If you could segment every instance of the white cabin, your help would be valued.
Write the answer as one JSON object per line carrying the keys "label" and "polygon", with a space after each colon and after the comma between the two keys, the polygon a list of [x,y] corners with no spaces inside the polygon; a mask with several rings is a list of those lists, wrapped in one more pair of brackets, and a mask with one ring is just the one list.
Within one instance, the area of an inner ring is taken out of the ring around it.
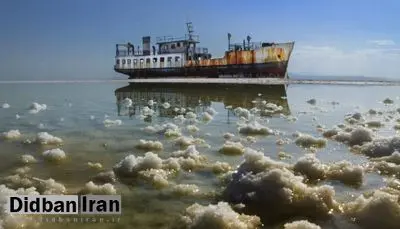
{"label": "white cabin", "polygon": [[179,68],[184,66],[186,62],[186,58],[184,53],[172,53],[168,54],[144,55],[134,55],[122,56],[116,57],[115,68],[118,69],[138,69],[161,68]]}

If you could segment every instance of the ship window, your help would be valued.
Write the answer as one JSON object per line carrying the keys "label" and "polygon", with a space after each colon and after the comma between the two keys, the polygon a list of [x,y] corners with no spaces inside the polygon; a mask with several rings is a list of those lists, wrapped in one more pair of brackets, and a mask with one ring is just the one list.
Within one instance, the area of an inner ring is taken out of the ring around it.
{"label": "ship window", "polygon": [[144,61],[144,59],[140,59],[140,62],[143,63]]}
{"label": "ship window", "polygon": [[175,57],[175,62],[176,62],[180,61],[180,57],[178,56]]}
{"label": "ship window", "polygon": [[163,57],[161,57],[160,60],[160,62],[165,62],[165,58]]}
{"label": "ship window", "polygon": [[175,44],[171,44],[171,49],[175,49]]}
{"label": "ship window", "polygon": [[179,41],[177,44],[177,47],[180,47],[181,45],[181,43]]}
{"label": "ship window", "polygon": [[146,61],[146,63],[150,63],[150,58],[147,58]]}
{"label": "ship window", "polygon": [[122,64],[125,64],[126,62],[126,60],[124,58],[122,61]]}
{"label": "ship window", "polygon": [[128,64],[131,64],[131,59],[128,59]]}
{"label": "ship window", "polygon": [[137,62],[137,59],[134,59],[134,64],[138,63]]}
{"label": "ship window", "polygon": [[118,65],[120,64],[120,60],[118,58],[116,61],[117,66]]}
{"label": "ship window", "polygon": [[168,57],[167,60],[168,62],[172,62],[172,57]]}
{"label": "ship window", "polygon": [[157,62],[157,58],[153,58],[153,63],[156,63]]}

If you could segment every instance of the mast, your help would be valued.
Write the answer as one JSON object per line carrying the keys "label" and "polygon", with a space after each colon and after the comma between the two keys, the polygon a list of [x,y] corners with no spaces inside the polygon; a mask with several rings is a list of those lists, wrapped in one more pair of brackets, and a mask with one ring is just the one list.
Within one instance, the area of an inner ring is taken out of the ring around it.
{"label": "mast", "polygon": [[[186,23],[188,35],[188,40],[189,44],[188,45],[188,49],[189,53],[187,55],[191,57],[191,60],[194,60],[196,48],[196,43],[193,39],[193,32],[194,34],[193,26],[192,22],[188,22]],[[191,51],[190,52],[191,46],[192,43],[193,45],[193,47]]]}

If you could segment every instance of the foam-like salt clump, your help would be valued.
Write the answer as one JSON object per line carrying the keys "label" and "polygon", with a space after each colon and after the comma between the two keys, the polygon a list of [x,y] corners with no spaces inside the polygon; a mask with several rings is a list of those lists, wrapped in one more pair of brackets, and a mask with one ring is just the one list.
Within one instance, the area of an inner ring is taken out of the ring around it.
{"label": "foam-like salt clump", "polygon": [[67,191],[66,187],[61,183],[56,182],[54,179],[50,178],[46,180],[41,179],[37,178],[31,178],[34,180],[39,182],[39,184],[37,186],[38,191],[42,194],[44,195],[61,194],[65,194]]}
{"label": "foam-like salt clump", "polygon": [[39,195],[39,192],[36,191],[36,188],[32,187],[27,189],[21,188],[15,190],[9,188],[2,184],[1,186],[0,184],[0,217],[1,215],[0,224],[0,228],[8,229],[15,228],[23,228],[27,226],[25,225],[31,224],[29,225],[35,227],[39,226],[38,223],[33,223],[37,222],[30,217],[29,217],[22,215],[17,215],[13,214],[13,215],[10,214],[5,211],[5,205],[8,200],[9,195],[10,196],[21,195]]}
{"label": "foam-like salt clump", "polygon": [[66,159],[66,155],[64,151],[59,148],[54,148],[56,149],[47,150],[42,153],[42,154],[45,158],[46,159],[50,161],[61,161],[65,159]]}
{"label": "foam-like salt clump", "polygon": [[2,108],[5,109],[11,108],[9,107],[11,106],[7,103],[3,103],[5,104],[2,104]]}
{"label": "foam-like salt clump", "polygon": [[122,105],[123,106],[128,108],[132,106],[133,103],[131,99],[130,98],[127,98],[123,99],[121,103]]}
{"label": "foam-like salt clump", "polygon": [[20,159],[21,163],[26,164],[32,164],[37,162],[37,161],[33,156],[28,154],[25,154],[21,156]]}
{"label": "foam-like salt clump", "polygon": [[39,111],[43,111],[47,109],[47,105],[45,104],[41,104],[34,102],[34,104],[33,102],[29,108],[29,113],[35,114],[41,112]]}
{"label": "foam-like salt clump", "polygon": [[245,118],[246,119],[250,119],[251,115],[252,116],[250,111],[246,109],[241,107],[238,107],[233,110],[233,111],[236,116]]}
{"label": "foam-like salt clump", "polygon": [[341,161],[330,164],[324,164],[319,161],[313,154],[307,154],[307,155],[299,159],[293,167],[294,172],[302,175],[309,181],[313,182],[322,180],[327,179],[334,180],[338,180],[344,184],[354,186],[358,186],[362,184],[364,176],[364,171],[362,167],[354,165],[346,161]]}
{"label": "foam-like salt clump", "polygon": [[284,224],[284,229],[321,229],[321,227],[315,224],[311,223],[306,220],[299,220],[301,221],[296,221],[289,223]]}
{"label": "foam-like salt clump", "polygon": [[101,172],[94,176],[92,179],[95,183],[99,183],[103,184],[108,183],[115,183],[116,181],[116,177],[114,171],[110,170],[110,171]]}
{"label": "foam-like salt clump", "polygon": [[352,219],[354,219],[355,223],[362,227],[362,228],[369,229],[383,228],[388,229],[396,229],[400,228],[400,210],[399,195],[395,195],[384,192],[380,190],[376,190],[371,196],[366,196],[360,195],[356,200],[347,203],[343,205],[343,209],[345,213],[345,215]]}
{"label": "foam-like salt clump", "polygon": [[232,170],[232,168],[229,163],[225,162],[220,162],[219,161],[215,162],[212,166],[212,169],[214,173],[218,174],[222,173],[226,173]]}
{"label": "foam-like salt clump", "polygon": [[368,127],[373,128],[379,128],[383,126],[383,123],[381,121],[377,120],[371,120],[373,121],[369,121],[365,123]]}
{"label": "foam-like salt clump", "polygon": [[167,109],[171,107],[171,105],[167,102],[166,102],[162,104],[162,107],[165,109]]}
{"label": "foam-like salt clump", "polygon": [[156,141],[148,140],[148,141],[141,139],[137,145],[136,144],[136,148],[144,150],[153,151],[151,150],[159,151],[163,149],[163,145],[160,141]]}
{"label": "foam-like salt clump", "polygon": [[3,132],[1,135],[2,138],[10,140],[17,139],[19,139],[21,136],[21,134],[19,130],[11,130],[7,132]]}
{"label": "foam-like salt clump", "polygon": [[400,165],[400,153],[397,151],[393,152],[390,156],[385,156],[377,158],[374,158],[373,161],[384,161],[392,163],[399,165]]}
{"label": "foam-like salt clump", "polygon": [[385,98],[387,99],[383,100],[383,103],[386,104],[392,104],[395,102],[391,99],[389,98]]}
{"label": "foam-like salt clump", "polygon": [[107,119],[103,121],[103,123],[105,127],[118,126],[122,124],[122,121],[120,120],[113,120]]}
{"label": "foam-like salt clump", "polygon": [[200,191],[198,186],[193,184],[179,184],[172,187],[172,191],[175,195],[184,196],[194,195],[196,194]]}
{"label": "foam-like salt clump", "polygon": [[240,124],[239,127],[239,133],[249,135],[269,135],[274,134],[274,131],[267,127],[261,124],[256,121],[254,121],[247,124]]}
{"label": "foam-like salt clump", "polygon": [[362,145],[361,148],[361,153],[362,153],[370,157],[376,157],[389,156],[394,152],[400,150],[400,137],[394,136],[396,137],[386,138],[376,138],[372,140],[372,141]]}
{"label": "foam-like salt clump", "polygon": [[235,135],[231,133],[226,133],[222,136],[227,140],[228,140],[232,139]]}
{"label": "foam-like salt clump", "polygon": [[182,218],[184,223],[187,228],[206,229],[255,229],[261,227],[261,222],[259,217],[236,213],[230,206],[228,203],[222,202],[217,203],[219,204],[213,205],[203,206],[196,203],[192,205],[187,208],[185,214]]}
{"label": "foam-like salt clump", "polygon": [[148,133],[154,133],[163,134],[168,137],[176,137],[181,136],[180,128],[176,125],[172,123],[166,123],[166,124],[150,126],[145,127],[143,130]]}
{"label": "foam-like salt clump", "polygon": [[41,132],[37,134],[36,138],[36,142],[37,142],[44,145],[50,144],[54,145],[53,144],[57,145],[58,144],[62,144],[63,142],[62,138],[56,137],[46,132]]}
{"label": "foam-like salt clump", "polygon": [[272,160],[270,157],[265,156],[263,152],[257,151],[253,149],[249,148],[245,148],[244,156],[244,160],[241,164],[237,170],[237,173],[239,176],[246,173],[251,172],[258,173],[267,170],[275,168],[290,168],[289,164],[288,164],[281,162]]}
{"label": "foam-like salt clump", "polygon": [[87,163],[88,167],[99,170],[103,168],[102,164],[101,163],[97,163],[89,162]]}
{"label": "foam-like salt clump", "polygon": [[84,188],[79,191],[79,194],[84,194],[103,195],[113,195],[117,194],[117,192],[115,188],[112,184],[108,183],[101,185],[97,185],[91,181],[89,181],[89,182],[85,184]]}
{"label": "foam-like salt clump", "polygon": [[219,151],[221,153],[229,155],[240,155],[244,153],[245,149],[245,147],[239,142],[226,141],[222,147]]}
{"label": "foam-like salt clump", "polygon": [[[266,224],[272,224],[297,217],[313,219],[321,219],[329,217],[332,211],[339,211],[338,205],[334,199],[335,192],[333,187],[326,185],[309,187],[303,181],[303,177],[299,176],[295,176],[292,172],[284,168],[277,169],[265,170],[259,173],[251,172],[241,176],[233,176],[233,180],[228,185],[224,191],[224,198],[233,204],[242,203],[246,206],[245,211],[250,214],[254,214],[260,216]],[[271,210],[266,206],[274,206]]]}
{"label": "foam-like salt clump", "polygon": [[182,136],[175,140],[175,144],[183,148],[187,147],[191,145],[197,145],[204,144],[205,142],[205,140],[198,138],[193,138],[191,135],[190,137]]}
{"label": "foam-like salt clump", "polygon": [[350,145],[351,146],[358,145],[362,145],[365,143],[370,142],[374,139],[374,135],[372,131],[366,128],[362,127],[358,127],[354,129],[353,130],[352,128],[350,132],[340,132],[333,138],[337,141],[346,143]]}
{"label": "foam-like salt clump", "polygon": [[144,116],[153,116],[155,113],[156,112],[152,109],[146,106],[147,107],[143,107],[141,111],[141,115]]}
{"label": "foam-like salt clump", "polygon": [[198,132],[199,130],[199,128],[197,126],[193,125],[187,125],[186,128],[188,131],[193,132]]}
{"label": "foam-like salt clump", "polygon": [[308,103],[312,105],[316,105],[316,99],[313,98],[313,99],[308,100],[307,103]]}
{"label": "foam-like salt clump", "polygon": [[211,115],[207,112],[203,112],[202,119],[204,122],[211,122],[209,121],[213,120],[213,116]]}
{"label": "foam-like salt clump", "polygon": [[310,148],[312,147],[317,148],[321,148],[325,147],[326,143],[327,143],[326,139],[320,138],[316,138],[308,134],[300,134],[295,140],[295,144],[302,147],[306,148]]}

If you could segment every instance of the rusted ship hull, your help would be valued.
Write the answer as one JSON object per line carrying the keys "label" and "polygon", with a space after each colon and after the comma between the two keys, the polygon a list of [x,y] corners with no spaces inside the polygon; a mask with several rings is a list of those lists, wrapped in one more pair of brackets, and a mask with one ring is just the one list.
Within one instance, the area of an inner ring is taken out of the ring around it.
{"label": "rusted ship hull", "polygon": [[286,75],[288,63],[286,60],[281,62],[262,63],[248,64],[238,64],[214,66],[189,66],[173,68],[156,68],[134,69],[120,69],[116,68],[114,69],[116,72],[128,75],[130,79],[137,78],[149,78],[182,77],[204,77],[208,78],[229,77],[255,77],[259,78],[263,77],[274,78],[284,78]]}

